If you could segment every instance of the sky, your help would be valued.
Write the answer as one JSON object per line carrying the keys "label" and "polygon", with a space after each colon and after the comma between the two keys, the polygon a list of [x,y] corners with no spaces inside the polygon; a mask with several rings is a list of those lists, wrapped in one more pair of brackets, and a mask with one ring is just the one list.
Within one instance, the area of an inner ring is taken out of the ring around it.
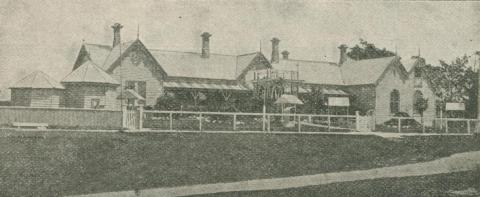
{"label": "sky", "polygon": [[135,40],[138,32],[141,40],[148,48],[199,52],[201,48],[201,32],[211,32],[210,45],[211,53],[240,54],[261,50],[269,59],[271,54],[271,37],[280,38],[280,50],[288,50],[292,59],[322,60],[337,62],[339,57],[338,46],[343,43],[353,47],[361,38],[375,44],[379,47],[395,51],[403,58],[408,58],[419,53],[431,64],[437,65],[440,59],[450,62],[456,57],[466,54],[470,55],[480,49],[480,2],[387,2],[371,1],[361,2],[339,1],[260,0],[256,1],[234,0],[235,1],[217,0],[186,1],[120,0],[0,0],[0,88],[8,87],[26,75],[36,70],[41,70],[56,79],[60,80],[71,71],[82,42],[112,45],[113,34],[110,26],[117,22],[123,24],[122,41]]}

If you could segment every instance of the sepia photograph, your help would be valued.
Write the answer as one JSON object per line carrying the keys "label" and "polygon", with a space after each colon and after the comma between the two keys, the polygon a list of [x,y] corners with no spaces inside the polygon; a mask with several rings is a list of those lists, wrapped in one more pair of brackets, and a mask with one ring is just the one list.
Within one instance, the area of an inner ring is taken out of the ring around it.
{"label": "sepia photograph", "polygon": [[372,1],[310,0],[0,0],[0,196],[132,197],[345,197],[472,197],[480,194],[480,1]]}

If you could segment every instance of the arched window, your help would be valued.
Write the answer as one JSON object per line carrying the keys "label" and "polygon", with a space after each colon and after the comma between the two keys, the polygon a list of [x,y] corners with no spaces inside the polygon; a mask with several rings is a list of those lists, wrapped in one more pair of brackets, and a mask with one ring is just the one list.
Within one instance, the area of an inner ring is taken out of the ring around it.
{"label": "arched window", "polygon": [[393,114],[399,112],[400,104],[400,95],[398,90],[394,89],[390,94],[390,112]]}
{"label": "arched window", "polygon": [[419,114],[419,112],[416,106],[417,106],[417,102],[421,99],[423,99],[423,95],[421,91],[417,90],[416,90],[413,96],[413,100],[414,112],[415,114]]}

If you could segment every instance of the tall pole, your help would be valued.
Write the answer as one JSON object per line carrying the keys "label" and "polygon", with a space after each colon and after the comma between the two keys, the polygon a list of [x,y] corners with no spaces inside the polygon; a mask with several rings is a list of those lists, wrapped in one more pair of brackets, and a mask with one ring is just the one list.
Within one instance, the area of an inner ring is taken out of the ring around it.
{"label": "tall pole", "polygon": [[122,43],[120,40],[119,49],[119,60],[120,78],[120,85],[121,91],[120,89],[121,96],[120,94],[121,107],[121,111],[122,131],[124,126],[125,127],[126,126],[125,113],[126,113],[124,107],[124,100],[125,98],[124,93],[123,76],[122,58]]}
{"label": "tall pole", "polygon": [[[477,70],[476,68],[477,74],[477,121],[476,128],[477,132],[480,132],[480,64],[478,65],[477,66]],[[475,58],[479,58],[480,56],[480,51],[476,51],[475,54],[477,57]]]}

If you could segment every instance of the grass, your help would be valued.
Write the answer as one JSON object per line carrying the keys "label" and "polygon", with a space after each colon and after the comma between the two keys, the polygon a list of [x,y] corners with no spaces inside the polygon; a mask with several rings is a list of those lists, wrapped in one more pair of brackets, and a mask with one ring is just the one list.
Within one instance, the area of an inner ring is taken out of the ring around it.
{"label": "grass", "polygon": [[339,197],[343,196],[368,197],[387,196],[391,197],[400,196],[423,196],[430,197],[453,196],[449,191],[465,190],[469,188],[474,188],[478,190],[480,187],[480,176],[474,171],[460,172],[427,176],[391,178],[369,180],[338,183],[280,190],[260,191],[236,192],[211,194],[207,195],[196,195],[196,197],[206,196],[213,197],[262,197],[272,196],[281,197],[326,196]]}
{"label": "grass", "polygon": [[480,138],[471,136],[445,136],[413,137],[398,141],[393,141],[373,136],[307,135],[277,134],[219,134],[197,133],[113,133],[59,132],[48,131],[44,132],[24,132],[0,131],[0,190],[4,196],[54,196],[161,187],[222,182],[229,182],[262,178],[283,177],[339,171],[374,168],[430,160],[454,153],[480,149]]}

